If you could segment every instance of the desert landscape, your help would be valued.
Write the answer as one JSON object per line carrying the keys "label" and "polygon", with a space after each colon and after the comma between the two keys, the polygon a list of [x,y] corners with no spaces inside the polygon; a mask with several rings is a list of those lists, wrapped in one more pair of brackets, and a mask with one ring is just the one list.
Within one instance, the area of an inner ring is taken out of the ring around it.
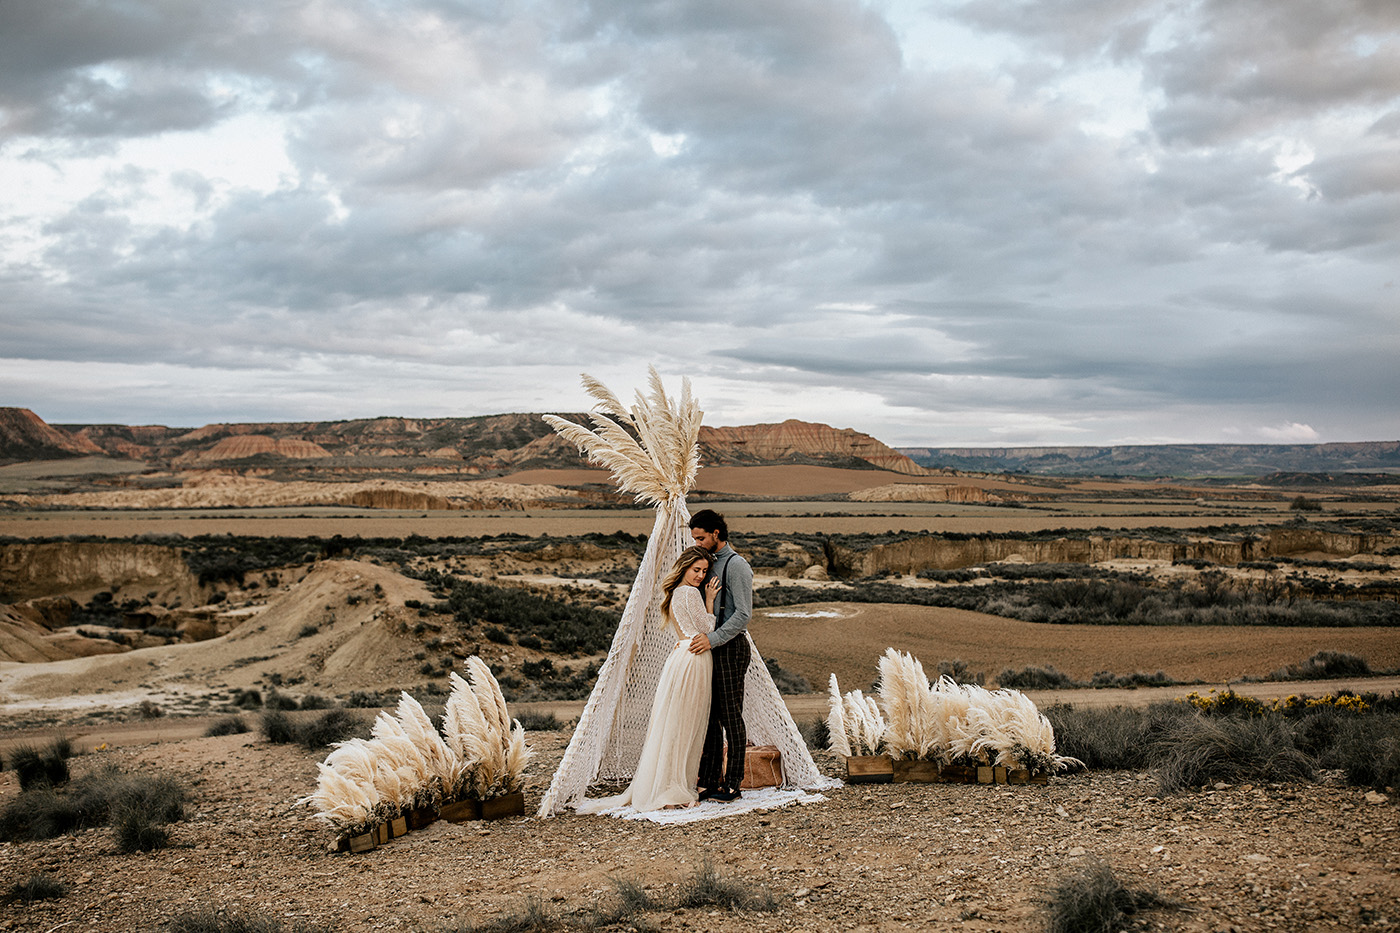
{"label": "desert landscape", "polygon": [[[593,926],[767,930],[1043,930],[1053,881],[1105,863],[1132,887],[1161,895],[1131,920],[1140,930],[1389,929],[1400,922],[1400,825],[1392,786],[1360,786],[1322,758],[1306,780],[1224,780],[1167,792],[1152,766],[1098,767],[1054,776],[1047,786],[845,785],[817,803],[674,827],[578,816],[433,825],[367,854],[336,853],[304,804],[326,750],[269,741],[259,722],[278,707],[301,723],[341,708],[364,735],[372,715],[406,691],[440,710],[446,675],[474,655],[490,665],[536,751],[525,784],[527,814],[543,794],[602,661],[652,526],[652,512],[629,501],[531,416],[169,428],[47,425],[31,412],[8,408],[0,420],[0,755],[67,740],[74,781],[117,768],[172,776],[188,797],[166,847],[124,853],[106,826],[0,843],[4,889],[40,874],[66,889],[62,897],[15,901],[0,929],[162,930],[202,910],[259,918],[265,929],[562,929],[583,925],[637,885],[651,904]],[[961,680],[1023,689],[1043,710],[1148,710],[1213,690],[1270,702],[1294,695],[1393,697],[1400,681],[1400,483],[1384,470],[1394,444],[1346,474],[1298,469],[1301,452],[1287,450],[1289,473],[1171,477],[991,473],[931,467],[856,432],[790,422],[706,431],[692,506],[722,510],[755,571],[754,639],[804,729],[826,715],[826,679],[871,690],[880,653],[892,645]],[[676,896],[705,866],[772,900],[757,907],[681,906]],[[0,802],[21,801],[19,778],[9,765],[0,775]],[[817,744],[822,772],[843,777],[843,762]],[[205,734],[237,715],[249,732]]]}

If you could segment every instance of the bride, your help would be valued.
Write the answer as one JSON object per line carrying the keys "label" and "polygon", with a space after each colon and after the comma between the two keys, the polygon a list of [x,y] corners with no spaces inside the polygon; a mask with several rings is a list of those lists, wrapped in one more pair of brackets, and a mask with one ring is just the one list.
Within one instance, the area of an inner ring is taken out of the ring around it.
{"label": "bride", "polygon": [[714,625],[713,605],[720,583],[712,579],[702,595],[701,589],[713,558],[704,548],[694,547],[684,550],[662,584],[661,612],[666,624],[675,630],[678,640],[666,661],[659,679],[641,756],[630,784],[621,795],[585,800],[577,807],[578,813],[599,813],[631,805],[638,812],[694,806],[697,802],[696,780],[708,720],[712,685],[712,653],[692,654],[688,649],[693,635],[712,632]]}

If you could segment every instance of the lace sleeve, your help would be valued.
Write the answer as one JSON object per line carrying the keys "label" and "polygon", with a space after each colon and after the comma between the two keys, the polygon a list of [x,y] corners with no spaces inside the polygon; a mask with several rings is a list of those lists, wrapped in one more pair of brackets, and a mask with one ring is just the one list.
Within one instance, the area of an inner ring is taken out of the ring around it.
{"label": "lace sleeve", "polygon": [[699,633],[710,633],[714,626],[714,616],[706,611],[703,599],[697,587],[687,586],[679,586],[672,596],[671,610],[684,636],[689,637]]}

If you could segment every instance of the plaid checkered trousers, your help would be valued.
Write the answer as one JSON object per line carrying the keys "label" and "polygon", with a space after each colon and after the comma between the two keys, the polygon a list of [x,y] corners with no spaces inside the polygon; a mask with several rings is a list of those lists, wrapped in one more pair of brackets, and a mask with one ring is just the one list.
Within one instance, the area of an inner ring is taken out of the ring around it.
{"label": "plaid checkered trousers", "polygon": [[[699,767],[699,786],[706,788],[728,787],[737,790],[743,780],[747,734],[743,718],[744,682],[751,655],[748,637],[742,634],[713,650],[713,673],[710,715]],[[728,741],[727,767],[724,748],[726,737]]]}

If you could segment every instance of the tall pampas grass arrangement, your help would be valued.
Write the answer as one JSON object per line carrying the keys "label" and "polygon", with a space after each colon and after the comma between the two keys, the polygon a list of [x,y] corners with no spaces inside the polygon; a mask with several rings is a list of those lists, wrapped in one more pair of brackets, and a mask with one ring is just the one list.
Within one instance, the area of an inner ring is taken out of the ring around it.
{"label": "tall pampas grass arrangement", "polygon": [[875,755],[883,752],[887,725],[875,698],[866,696],[858,689],[845,694],[842,700],[842,713],[846,728],[847,739],[852,755]]}
{"label": "tall pampas grass arrangement", "polygon": [[843,702],[836,675],[832,673],[829,679],[829,708],[827,720],[830,750],[844,757],[851,757],[852,751],[844,717]]}
{"label": "tall pampas grass arrangement", "polygon": [[318,768],[317,791],[299,802],[316,807],[315,818],[332,827],[342,837],[365,834],[376,823],[392,820],[410,809],[439,806],[463,799],[485,800],[520,790],[531,754],[522,725],[510,719],[501,689],[487,665],[475,656],[467,661],[468,679],[451,672],[452,689],[444,714],[443,731],[441,735],[419,702],[403,692],[393,715],[382,711],[373,723],[370,740],[356,738],[337,744]]}
{"label": "tall pampas grass arrangement", "polygon": [[458,786],[458,799],[486,799],[517,791],[522,786],[524,771],[533,753],[525,741],[525,732],[519,721],[510,719],[502,691],[487,665],[479,657],[473,656],[467,660],[468,677],[464,678],[453,672],[450,676],[452,688],[444,715],[444,729],[448,746],[454,749],[465,763]]}
{"label": "tall pampas grass arrangement", "polygon": [[832,751],[845,756],[879,754],[882,750],[897,758],[934,760],[945,764],[998,765],[1036,772],[1063,770],[1084,765],[1076,759],[1057,755],[1051,723],[1021,691],[1012,690],[989,691],[975,684],[960,684],[945,675],[930,684],[920,661],[890,647],[879,660],[879,703],[857,690],[841,695],[834,673],[830,678],[828,723]]}
{"label": "tall pampas grass arrangement", "polygon": [[910,655],[889,648],[879,661],[880,677],[878,691],[888,719],[888,728],[885,739],[890,755],[898,757],[935,760],[946,737],[941,714],[941,705],[931,688],[921,663]]}

